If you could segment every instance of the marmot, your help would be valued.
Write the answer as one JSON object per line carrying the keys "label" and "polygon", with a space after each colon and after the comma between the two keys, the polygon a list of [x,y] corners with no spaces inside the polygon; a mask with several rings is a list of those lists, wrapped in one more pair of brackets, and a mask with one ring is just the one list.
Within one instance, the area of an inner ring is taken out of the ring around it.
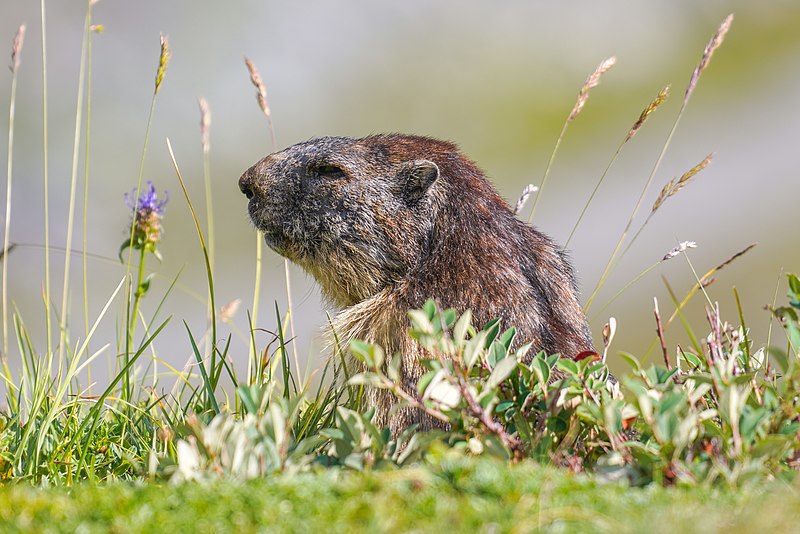
{"label": "marmot", "polygon": [[[424,370],[419,361],[424,351],[406,333],[410,324],[407,312],[433,297],[442,308],[471,309],[476,327],[501,317],[503,327],[516,326],[520,343],[533,341],[533,349],[573,357],[592,348],[590,331],[580,305],[573,269],[565,252],[547,236],[519,220],[474,163],[461,154],[455,144],[421,136],[388,134],[362,138],[324,137],[300,143],[261,159],[239,178],[239,187],[249,200],[249,215],[270,247],[315,277],[328,301],[339,309],[333,325],[341,342],[356,338],[381,345],[388,355],[402,353],[401,375],[404,388],[413,393]],[[394,435],[416,421],[422,429],[439,426],[436,421],[412,409],[391,410],[396,401],[387,391],[370,391],[367,403],[376,408],[375,424],[389,425]]]}

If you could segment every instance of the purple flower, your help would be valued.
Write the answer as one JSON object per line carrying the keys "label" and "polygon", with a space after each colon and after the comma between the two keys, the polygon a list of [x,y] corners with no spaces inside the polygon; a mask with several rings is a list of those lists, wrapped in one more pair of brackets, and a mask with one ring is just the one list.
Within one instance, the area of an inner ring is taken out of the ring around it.
{"label": "purple flower", "polygon": [[164,207],[169,199],[169,193],[165,190],[165,198],[160,202],[154,186],[152,182],[148,180],[146,189],[140,193],[137,210],[137,204],[131,199],[135,198],[136,192],[135,188],[129,193],[124,194],[125,203],[128,207],[141,213],[157,212],[159,215],[163,215]]}
{"label": "purple flower", "polygon": [[161,220],[164,213],[164,208],[169,199],[169,194],[165,190],[163,200],[160,200],[152,181],[149,180],[136,201],[136,188],[129,193],[124,194],[124,203],[133,211],[131,224],[133,237],[130,241],[126,241],[120,249],[120,253],[129,246],[135,249],[143,249],[148,250],[158,255],[155,247],[162,235]]}

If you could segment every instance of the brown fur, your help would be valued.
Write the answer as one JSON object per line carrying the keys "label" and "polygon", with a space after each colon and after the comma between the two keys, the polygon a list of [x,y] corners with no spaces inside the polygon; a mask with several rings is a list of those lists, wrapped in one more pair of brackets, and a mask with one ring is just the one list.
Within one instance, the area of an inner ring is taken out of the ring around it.
{"label": "brown fur", "polygon": [[[337,137],[318,138],[269,155],[247,170],[239,180],[240,188],[250,198],[249,213],[256,227],[264,232],[267,244],[314,276],[327,299],[340,310],[333,324],[341,341],[357,338],[382,345],[387,354],[402,353],[401,376],[405,390],[413,393],[423,369],[419,362],[424,351],[407,336],[407,310],[419,307],[430,297],[442,306],[471,311],[478,327],[499,316],[504,326],[516,326],[520,342],[532,341],[535,349],[572,357],[592,347],[591,336],[579,303],[573,271],[565,253],[544,234],[518,220],[480,170],[451,143],[423,137],[393,134],[356,139]],[[392,412],[394,398],[385,392],[371,391],[368,401],[377,408],[376,423],[389,425],[395,433],[415,421],[424,428],[436,426],[436,422],[409,408]]]}

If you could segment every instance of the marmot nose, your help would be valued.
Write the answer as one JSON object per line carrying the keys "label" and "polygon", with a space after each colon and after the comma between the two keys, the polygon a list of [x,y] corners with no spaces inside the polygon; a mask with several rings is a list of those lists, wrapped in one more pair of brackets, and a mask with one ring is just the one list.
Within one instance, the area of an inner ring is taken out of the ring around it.
{"label": "marmot nose", "polygon": [[252,182],[249,176],[250,173],[246,173],[240,177],[239,182],[239,187],[242,193],[246,196],[248,200],[254,198],[254,192],[252,188]]}

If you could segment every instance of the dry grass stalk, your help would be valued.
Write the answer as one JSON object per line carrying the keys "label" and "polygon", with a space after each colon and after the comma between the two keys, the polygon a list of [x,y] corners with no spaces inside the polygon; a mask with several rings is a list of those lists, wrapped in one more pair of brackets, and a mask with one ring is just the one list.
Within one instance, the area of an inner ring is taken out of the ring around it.
{"label": "dry grass stalk", "polygon": [[522,209],[528,200],[531,194],[538,191],[538,187],[532,184],[528,184],[522,191],[520,196],[516,203],[514,211],[515,215],[519,213]]}
{"label": "dry grass stalk", "polygon": [[542,193],[551,169],[553,162],[569,125],[577,116],[584,106],[588,98],[590,90],[599,84],[601,76],[616,64],[616,57],[610,57],[602,62],[586,80],[579,93],[578,97],[570,114],[565,121],[549,159],[543,176],[539,186],[539,194],[535,197],[533,205],[527,220],[529,224],[532,222],[537,206],[541,199]]}
{"label": "dry grass stalk", "polygon": [[160,39],[160,51],[159,64],[155,80],[155,94],[157,94],[163,81],[167,69],[171,54],[170,51],[168,38],[161,34]]}
{"label": "dry grass stalk", "polygon": [[198,101],[201,117],[200,123],[201,141],[204,154],[208,154],[210,147],[209,135],[211,120],[211,116],[208,104],[204,97],[198,97]]}
{"label": "dry grass stalk", "polygon": [[230,322],[240,307],[241,303],[241,299],[236,299],[222,306],[219,317],[224,322]]}
{"label": "dry grass stalk", "polygon": [[23,46],[26,27],[23,23],[19,27],[13,39],[12,45],[11,64],[9,67],[13,75],[15,74],[20,64],[20,54]]}
{"label": "dry grass stalk", "polygon": [[257,100],[260,108],[267,118],[271,119],[271,112],[268,103],[266,88],[257,69],[251,60],[245,56],[244,59],[245,64],[250,75],[250,79],[252,83],[257,90]]}
{"label": "dry grass stalk", "polygon": [[711,161],[714,153],[710,153],[698,164],[685,173],[678,179],[672,179],[663,187],[651,210],[651,215],[655,213],[667,199],[675,195],[691,181],[693,177],[706,167]]}
{"label": "dry grass stalk", "polygon": [[669,95],[670,86],[668,85],[661,89],[661,90],[658,94],[645,108],[638,119],[634,124],[627,135],[624,142],[629,141],[638,131],[642,127],[649,116],[651,114],[666,100]]}
{"label": "dry grass stalk", "polygon": [[624,139],[620,144],[606,167],[588,198],[580,214],[577,219],[569,236],[565,244],[565,248],[569,245],[595,196],[612,166],[614,165],[624,146],[638,131],[642,127],[649,116],[665,101],[669,94],[669,86],[665,86],[658,94],[645,108]]}
{"label": "dry grass stalk", "polygon": [[687,101],[694,90],[702,73],[706,68],[711,58],[716,50],[722,43],[726,34],[730,28],[733,20],[733,14],[730,14],[721,24],[715,34],[706,45],[700,61],[693,72],[686,90],[684,100],[684,105]]}
{"label": "dry grass stalk", "polygon": [[753,243],[734,254],[730,257],[704,274],[689,291],[672,314],[667,322],[667,327],[671,324],[695,293],[703,288],[707,285],[711,284],[714,279],[714,275],[728,265],[754,248],[758,243]]}
{"label": "dry grass stalk", "polygon": [[588,98],[590,90],[598,85],[603,74],[604,74],[614,66],[616,62],[616,57],[611,57],[604,60],[586,80],[580,91],[577,99],[568,119],[568,121],[572,121],[580,112],[584,106]]}
{"label": "dry grass stalk", "polygon": [[672,367],[669,357],[664,335],[664,331],[660,314],[657,298],[654,297],[654,312],[657,328],[657,332],[658,338],[660,342],[662,353],[666,368],[671,371]]}
{"label": "dry grass stalk", "polygon": [[672,249],[666,254],[664,256],[661,261],[666,261],[671,259],[684,252],[689,248],[696,248],[697,246],[696,242],[690,241],[684,241]]}
{"label": "dry grass stalk", "polygon": [[602,331],[603,343],[603,347],[602,363],[606,364],[607,355],[608,351],[613,340],[615,335],[616,329],[616,320],[614,317],[610,317],[608,321],[604,326]]}

